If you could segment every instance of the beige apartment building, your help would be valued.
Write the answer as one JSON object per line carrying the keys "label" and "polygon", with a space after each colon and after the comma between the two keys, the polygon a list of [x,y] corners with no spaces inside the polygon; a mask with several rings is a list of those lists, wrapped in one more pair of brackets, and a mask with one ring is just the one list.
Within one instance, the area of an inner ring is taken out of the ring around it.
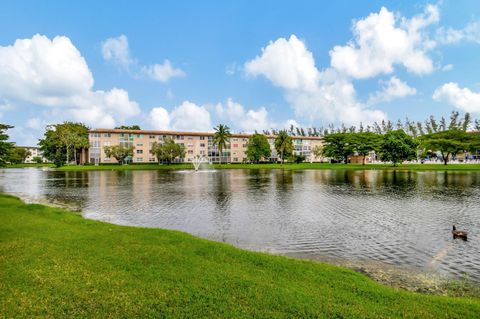
{"label": "beige apartment building", "polygon": [[[134,146],[134,155],[129,161],[135,163],[153,163],[157,162],[156,157],[150,153],[153,142],[161,142],[167,138],[171,138],[178,144],[185,146],[185,159],[176,159],[177,162],[192,162],[195,157],[204,157],[211,163],[220,163],[220,155],[217,147],[213,145],[213,133],[185,132],[146,130],[93,129],[89,131],[90,148],[82,156],[82,162],[88,162],[93,164],[108,163],[118,163],[114,158],[107,158],[104,151],[105,146],[121,145],[128,146]],[[221,160],[224,163],[242,163],[248,161],[246,156],[247,144],[250,134],[232,134],[229,145],[223,152]],[[313,147],[317,145],[322,145],[322,140],[320,137],[292,136],[294,147],[294,153],[297,155],[304,155],[307,161],[313,162],[317,160],[312,152]],[[272,155],[270,160],[277,161],[277,155],[274,146],[274,142],[275,136],[267,136],[269,142],[272,150]]]}

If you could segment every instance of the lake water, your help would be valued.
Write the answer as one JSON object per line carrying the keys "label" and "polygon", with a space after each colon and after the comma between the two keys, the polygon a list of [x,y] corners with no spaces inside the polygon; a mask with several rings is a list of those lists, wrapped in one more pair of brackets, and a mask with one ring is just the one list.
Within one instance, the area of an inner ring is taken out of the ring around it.
{"label": "lake water", "polygon": [[[480,173],[450,172],[408,172],[373,170],[360,171],[344,170],[316,170],[294,171],[271,170],[169,171],[99,171],[77,172],[43,171],[37,168],[0,170],[0,191],[17,195],[29,201],[67,204],[81,210],[85,217],[118,224],[175,229],[213,240],[227,242],[246,249],[328,261],[339,260],[351,264],[369,262],[430,271],[453,278],[465,277],[480,283]],[[468,242],[452,239],[451,230],[453,224],[470,232]]]}

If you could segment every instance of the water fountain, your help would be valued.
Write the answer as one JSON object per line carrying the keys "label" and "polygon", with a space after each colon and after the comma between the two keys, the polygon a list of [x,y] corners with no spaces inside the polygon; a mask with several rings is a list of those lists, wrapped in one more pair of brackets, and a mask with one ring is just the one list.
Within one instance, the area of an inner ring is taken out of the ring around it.
{"label": "water fountain", "polygon": [[193,159],[192,163],[194,167],[195,171],[198,171],[201,165],[202,164],[206,164],[210,162],[203,156],[202,157],[198,156]]}

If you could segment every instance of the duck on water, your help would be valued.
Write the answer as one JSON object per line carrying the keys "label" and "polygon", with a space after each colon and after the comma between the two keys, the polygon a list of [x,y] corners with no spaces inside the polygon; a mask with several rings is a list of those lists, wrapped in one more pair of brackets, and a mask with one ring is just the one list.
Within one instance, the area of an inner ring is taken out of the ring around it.
{"label": "duck on water", "polygon": [[454,239],[459,238],[465,240],[467,240],[468,234],[466,231],[458,230],[457,230],[455,225],[453,225],[453,227],[452,234]]}

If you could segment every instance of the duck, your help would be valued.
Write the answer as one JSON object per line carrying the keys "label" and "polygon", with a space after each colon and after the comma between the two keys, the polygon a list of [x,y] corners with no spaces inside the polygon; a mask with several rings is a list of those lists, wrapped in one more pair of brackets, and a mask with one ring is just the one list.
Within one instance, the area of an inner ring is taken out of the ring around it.
{"label": "duck", "polygon": [[453,231],[452,229],[453,238],[459,238],[465,240],[467,240],[468,234],[466,231],[458,230],[457,230],[455,225],[453,225]]}

